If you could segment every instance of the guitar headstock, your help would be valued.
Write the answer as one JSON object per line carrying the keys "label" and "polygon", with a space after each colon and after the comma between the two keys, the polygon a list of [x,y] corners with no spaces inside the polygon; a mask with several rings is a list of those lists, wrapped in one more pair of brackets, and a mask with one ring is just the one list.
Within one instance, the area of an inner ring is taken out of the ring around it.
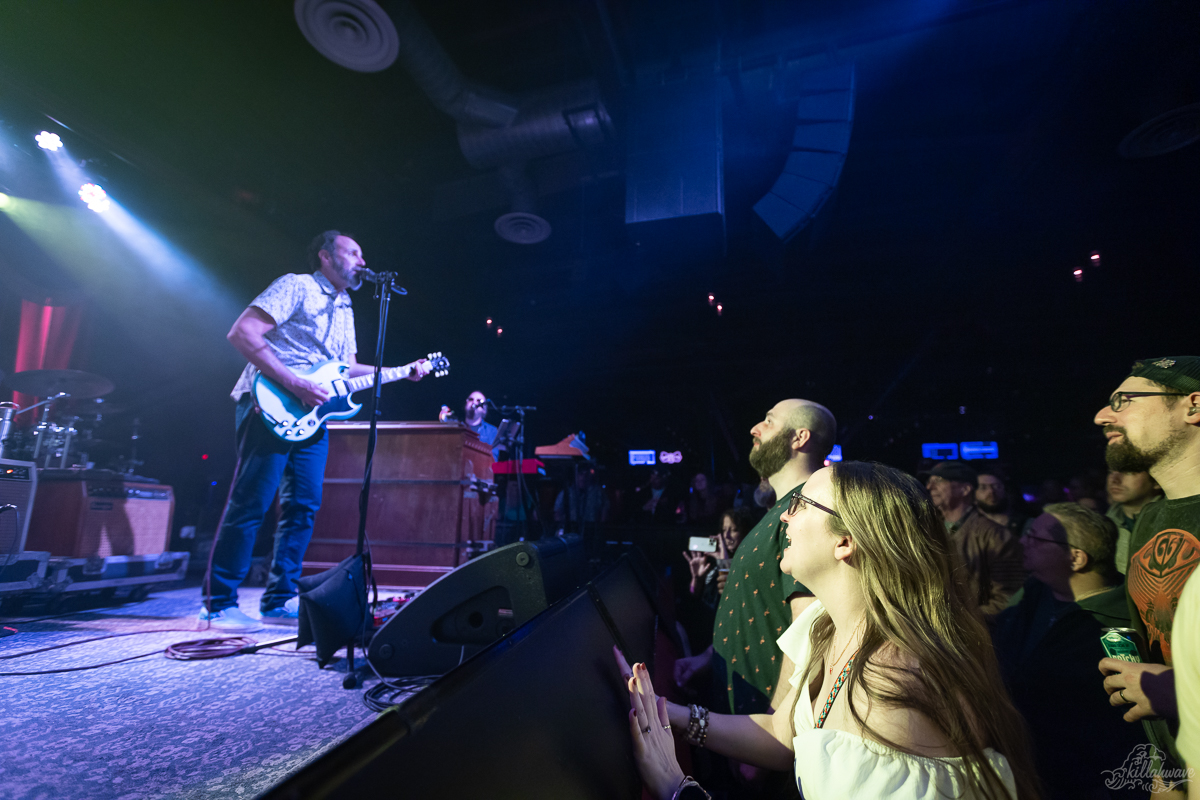
{"label": "guitar headstock", "polygon": [[450,367],[450,363],[448,359],[440,352],[428,353],[427,358],[431,365],[431,374],[436,377],[442,377],[449,374]]}

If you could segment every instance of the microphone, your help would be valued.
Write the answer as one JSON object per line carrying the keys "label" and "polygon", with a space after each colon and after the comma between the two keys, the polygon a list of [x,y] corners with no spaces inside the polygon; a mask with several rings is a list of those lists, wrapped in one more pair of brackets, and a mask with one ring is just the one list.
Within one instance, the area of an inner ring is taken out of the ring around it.
{"label": "microphone", "polygon": [[[376,284],[387,283],[393,283],[396,277],[396,273],[386,272],[377,272],[363,267],[357,274],[365,280],[369,281]],[[392,285],[391,287],[394,292],[400,295],[407,295],[407,290],[398,286]]]}

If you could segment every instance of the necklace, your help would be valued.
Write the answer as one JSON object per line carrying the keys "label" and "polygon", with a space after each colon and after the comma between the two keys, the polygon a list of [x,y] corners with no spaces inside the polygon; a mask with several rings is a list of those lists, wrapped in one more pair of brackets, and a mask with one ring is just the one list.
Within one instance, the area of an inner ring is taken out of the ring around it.
{"label": "necklace", "polygon": [[1108,591],[1113,587],[1100,587],[1102,588],[1087,593],[1073,597],[1076,602],[1080,600],[1085,599]]}
{"label": "necklace", "polygon": [[[845,655],[846,651],[853,640],[853,635],[861,622],[851,630],[851,634],[848,639],[842,650],[828,668],[829,675],[833,676],[834,665],[841,662],[841,657]],[[835,639],[836,637],[836,630],[835,632]]]}

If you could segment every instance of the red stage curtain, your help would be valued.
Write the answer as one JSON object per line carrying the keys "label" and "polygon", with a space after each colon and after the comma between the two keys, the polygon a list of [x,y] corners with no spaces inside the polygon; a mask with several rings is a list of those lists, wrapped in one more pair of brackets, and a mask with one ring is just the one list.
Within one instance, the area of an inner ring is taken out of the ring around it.
{"label": "red stage curtain", "polygon": [[[82,316],[82,306],[47,306],[22,299],[22,304],[14,372],[42,369],[69,369],[71,355]],[[37,401],[37,398],[14,392],[14,401],[23,408]],[[17,418],[28,425],[38,415],[34,412]]]}

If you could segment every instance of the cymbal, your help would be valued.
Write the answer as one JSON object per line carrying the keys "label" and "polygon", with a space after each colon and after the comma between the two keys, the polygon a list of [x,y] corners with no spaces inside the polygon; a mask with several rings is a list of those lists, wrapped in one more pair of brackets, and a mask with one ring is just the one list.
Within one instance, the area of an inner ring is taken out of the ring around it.
{"label": "cymbal", "polygon": [[85,418],[96,416],[114,416],[129,412],[132,408],[127,405],[90,398],[81,398],[78,403],[74,397],[67,401],[71,413]]}
{"label": "cymbal", "polygon": [[93,398],[105,395],[115,390],[114,384],[103,376],[76,370],[28,370],[8,375],[3,384],[8,388],[21,393],[42,398],[52,397],[63,391],[74,398]]}

